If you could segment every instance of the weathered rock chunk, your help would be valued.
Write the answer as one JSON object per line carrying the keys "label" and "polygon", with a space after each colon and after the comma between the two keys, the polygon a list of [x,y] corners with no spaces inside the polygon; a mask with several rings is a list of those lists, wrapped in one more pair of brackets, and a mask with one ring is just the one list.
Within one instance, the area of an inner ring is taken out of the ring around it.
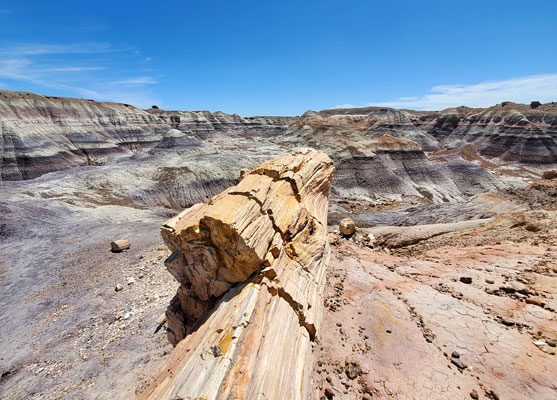
{"label": "weathered rock chunk", "polygon": [[253,170],[245,172],[237,184],[211,199],[207,204],[197,204],[163,224],[162,238],[173,253],[165,262],[167,269],[181,284],[167,311],[168,338],[176,346],[157,378],[141,397],[158,399],[191,398],[221,399],[238,398],[307,399],[311,366],[311,343],[317,335],[322,312],[325,269],[330,254],[326,228],[329,188],[334,172],[333,163],[325,153],[308,148],[262,164]]}
{"label": "weathered rock chunk", "polygon": [[353,235],[356,231],[356,227],[354,222],[349,218],[345,218],[339,222],[339,230],[342,235],[345,236],[349,237]]}
{"label": "weathered rock chunk", "polygon": [[542,175],[542,179],[547,180],[557,179],[557,170],[545,170]]}
{"label": "weathered rock chunk", "polygon": [[129,240],[118,240],[111,242],[111,251],[114,252],[121,252],[121,251],[129,249],[131,246],[131,244]]}

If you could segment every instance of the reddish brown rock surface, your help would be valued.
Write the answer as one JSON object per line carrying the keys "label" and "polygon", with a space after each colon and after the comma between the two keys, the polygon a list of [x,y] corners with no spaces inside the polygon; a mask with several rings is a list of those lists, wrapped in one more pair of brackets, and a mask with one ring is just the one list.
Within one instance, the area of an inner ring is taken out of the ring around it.
{"label": "reddish brown rock surface", "polygon": [[[475,391],[481,399],[512,399],[553,399],[557,394],[557,362],[554,341],[557,336],[557,223],[557,201],[541,209],[510,213],[484,222],[440,228],[432,225],[422,227],[423,231],[436,233],[408,243],[396,242],[402,247],[392,250],[376,247],[375,251],[356,245],[358,239],[347,240],[331,234],[332,254],[327,274],[322,334],[316,353],[313,376],[313,399],[332,392],[335,399],[359,399],[366,395],[372,398],[397,399],[437,399],[468,398]],[[557,187],[535,184],[522,195],[532,200],[541,197],[542,190],[550,200]],[[362,372],[354,377],[354,365]],[[416,231],[420,226],[406,228]],[[403,228],[399,233],[406,236]]]}

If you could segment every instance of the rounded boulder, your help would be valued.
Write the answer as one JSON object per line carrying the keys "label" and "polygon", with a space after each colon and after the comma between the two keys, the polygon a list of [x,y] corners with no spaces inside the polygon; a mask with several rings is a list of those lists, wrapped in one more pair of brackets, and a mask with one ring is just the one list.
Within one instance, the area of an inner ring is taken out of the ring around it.
{"label": "rounded boulder", "polygon": [[349,218],[345,218],[340,221],[339,226],[340,233],[344,236],[352,236],[356,231],[356,227],[354,222]]}

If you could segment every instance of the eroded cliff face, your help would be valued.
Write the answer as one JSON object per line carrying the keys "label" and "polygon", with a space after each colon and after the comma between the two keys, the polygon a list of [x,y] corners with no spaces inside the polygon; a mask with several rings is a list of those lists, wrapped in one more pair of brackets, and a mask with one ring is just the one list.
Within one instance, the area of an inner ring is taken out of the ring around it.
{"label": "eroded cliff face", "polygon": [[211,154],[217,150],[209,142],[224,131],[230,136],[250,134],[254,135],[285,129],[290,119],[283,117],[242,118],[237,115],[218,112],[213,113],[205,111],[196,112],[153,110],[142,110],[127,104],[96,102],[92,100],[39,95],[33,93],[0,91],[0,160],[1,180],[18,180],[35,178],[49,172],[63,170],[78,166],[106,164],[121,158],[128,158],[136,154],[150,151],[154,154],[170,149],[183,155]]}
{"label": "eroded cliff face", "polygon": [[410,139],[420,144],[425,151],[454,150],[470,144],[481,156],[502,161],[512,161],[535,164],[557,163],[557,104],[550,103],[534,108],[527,105],[506,102],[487,108],[456,107],[440,111],[424,112],[375,107],[356,109],[336,109],[317,112],[307,111],[295,124],[301,128],[308,127],[313,131],[325,132],[329,131],[344,132],[356,131],[363,132],[366,137],[377,137],[385,133],[398,137]]}
{"label": "eroded cliff face", "polygon": [[327,212],[329,188],[334,172],[333,163],[325,153],[308,149],[264,163],[243,175],[239,183],[213,198],[210,202],[198,204],[184,211],[163,225],[162,235],[172,254],[164,264],[181,284],[167,312],[169,340],[177,345],[154,382],[140,398],[156,399],[195,398],[217,399],[240,398],[307,399],[312,361],[312,343],[318,333],[322,312],[325,271],[330,252],[327,236]]}
{"label": "eroded cliff face", "polygon": [[[469,196],[498,189],[506,184],[493,173],[508,167],[501,175],[519,179],[541,172],[543,163],[556,163],[556,105],[546,104],[533,109],[528,106],[510,103],[485,109],[456,108],[437,112],[421,112],[383,108],[341,110],[309,111],[301,117],[258,117],[244,118],[234,114],[161,110],[157,109],[143,110],[128,105],[5,91],[0,91],[0,179],[5,181],[35,178],[53,171],[67,171],[73,182],[82,182],[86,187],[100,191],[103,203],[112,198],[130,198],[136,207],[163,207],[178,210],[206,200],[233,184],[238,168],[252,168],[264,159],[285,155],[305,145],[324,151],[336,162],[337,174],[332,184],[332,197],[337,200],[383,201],[387,200],[418,199],[436,203],[458,201]],[[520,163],[529,163],[529,170],[520,169]]]}

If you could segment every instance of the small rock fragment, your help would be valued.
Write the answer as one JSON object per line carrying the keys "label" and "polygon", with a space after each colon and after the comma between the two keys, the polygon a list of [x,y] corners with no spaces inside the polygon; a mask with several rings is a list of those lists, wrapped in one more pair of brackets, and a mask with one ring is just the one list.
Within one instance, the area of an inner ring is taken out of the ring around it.
{"label": "small rock fragment", "polygon": [[334,393],[332,389],[327,387],[324,392],[325,395],[328,400],[329,398],[329,400],[334,398]]}
{"label": "small rock fragment", "polygon": [[127,284],[129,285],[133,285],[135,283],[135,279],[133,277],[129,277],[127,280]]}
{"label": "small rock fragment", "polygon": [[352,236],[356,231],[356,227],[354,222],[349,218],[345,218],[339,222],[339,230],[342,235],[348,237]]}
{"label": "small rock fragment", "polygon": [[470,277],[460,277],[460,282],[467,284],[471,284],[472,282],[472,278]]}
{"label": "small rock fragment", "polygon": [[352,363],[346,363],[345,367],[345,371],[346,375],[350,380],[354,380],[355,379],[361,374],[361,370],[359,366],[355,363],[350,362]]}
{"label": "small rock fragment", "polygon": [[459,359],[460,358],[460,354],[458,352],[454,351],[453,351],[451,355],[451,357]]}
{"label": "small rock fragment", "polygon": [[121,284],[117,284],[115,287],[115,291],[117,292],[123,290],[123,286]]}
{"label": "small rock fragment", "polygon": [[506,317],[501,317],[501,322],[506,326],[511,326],[515,325],[515,322],[512,320]]}
{"label": "small rock fragment", "polygon": [[494,400],[500,400],[500,398],[499,396],[495,391],[491,390],[485,394],[489,397],[487,398]]}
{"label": "small rock fragment", "polygon": [[459,368],[459,370],[463,370],[466,369],[467,366],[458,358],[456,358],[452,357],[450,362]]}
{"label": "small rock fragment", "polygon": [[546,303],[537,298],[533,297],[527,297],[525,300],[526,303],[536,305],[543,308],[545,304]]}
{"label": "small rock fragment", "polygon": [[114,252],[121,252],[121,251],[129,249],[131,246],[131,244],[129,240],[116,240],[112,242],[111,243],[111,251]]}
{"label": "small rock fragment", "polygon": [[542,177],[543,180],[549,180],[556,179],[557,177],[557,170],[547,170],[543,172]]}
{"label": "small rock fragment", "polygon": [[494,281],[490,279],[487,279],[484,281],[488,284],[494,284]]}
{"label": "small rock fragment", "polygon": [[479,399],[479,396],[476,390],[473,390],[470,392],[470,396],[471,398],[476,400]]}

